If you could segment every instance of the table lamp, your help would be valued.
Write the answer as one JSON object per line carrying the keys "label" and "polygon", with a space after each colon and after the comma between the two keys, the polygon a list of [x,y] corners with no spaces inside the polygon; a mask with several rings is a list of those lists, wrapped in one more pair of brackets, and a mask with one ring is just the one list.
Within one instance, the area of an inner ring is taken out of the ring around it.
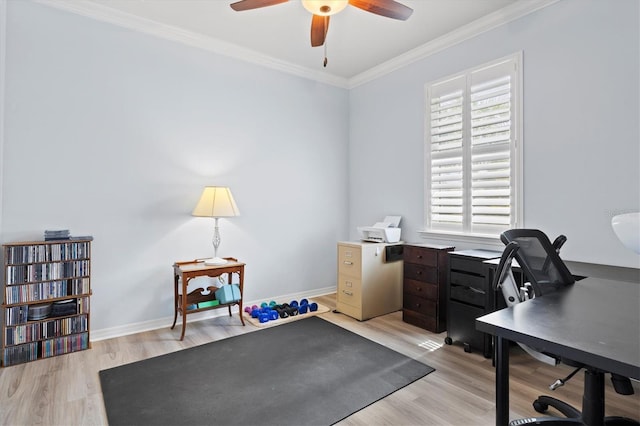
{"label": "table lamp", "polygon": [[219,217],[233,217],[239,215],[239,211],[231,192],[228,187],[213,187],[205,187],[197,204],[192,213],[193,216],[200,217],[211,217],[215,219],[214,235],[212,240],[214,248],[214,257],[203,262],[207,265],[221,265],[227,263],[225,259],[218,257],[217,253],[221,240],[218,224]]}

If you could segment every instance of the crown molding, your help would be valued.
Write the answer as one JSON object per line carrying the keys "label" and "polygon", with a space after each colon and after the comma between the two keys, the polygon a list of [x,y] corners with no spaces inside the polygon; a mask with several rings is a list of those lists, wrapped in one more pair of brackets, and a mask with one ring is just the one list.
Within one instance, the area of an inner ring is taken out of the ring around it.
{"label": "crown molding", "polygon": [[38,3],[118,26],[201,49],[229,57],[249,62],[280,71],[342,88],[348,88],[348,79],[303,67],[265,55],[256,51],[200,34],[117,10],[86,0],[34,0]]}
{"label": "crown molding", "polygon": [[504,24],[546,7],[561,0],[520,1],[490,14],[432,41],[409,51],[357,75],[349,79],[317,71],[285,61],[224,41],[117,10],[86,0],[34,0],[38,3],[143,33],[252,63],[308,79],[342,88],[350,89],[385,75]]}
{"label": "crown molding", "polygon": [[546,7],[561,0],[541,0],[539,1],[525,1],[515,2],[511,5],[476,20],[432,41],[413,49],[390,60],[361,73],[349,79],[348,89],[353,88],[404,67],[414,62],[421,60],[441,51],[509,22]]}

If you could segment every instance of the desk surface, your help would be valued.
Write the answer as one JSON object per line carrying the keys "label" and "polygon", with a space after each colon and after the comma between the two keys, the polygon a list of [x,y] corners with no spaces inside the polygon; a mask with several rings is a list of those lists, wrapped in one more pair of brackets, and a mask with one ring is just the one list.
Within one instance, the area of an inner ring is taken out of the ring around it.
{"label": "desk surface", "polygon": [[545,351],[628,377],[640,379],[640,283],[632,283],[594,278],[586,278],[560,291],[548,294],[478,318],[475,325],[478,330],[528,345],[541,351]]}

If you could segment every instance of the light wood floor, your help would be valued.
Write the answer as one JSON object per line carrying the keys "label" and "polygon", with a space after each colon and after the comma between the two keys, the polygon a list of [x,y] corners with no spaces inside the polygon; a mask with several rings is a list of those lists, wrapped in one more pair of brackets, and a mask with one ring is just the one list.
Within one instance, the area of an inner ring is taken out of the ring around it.
{"label": "light wood floor", "polygon": [[[162,329],[93,343],[90,350],[16,366],[0,369],[0,425],[107,425],[98,374],[101,370],[241,334],[259,330],[249,323],[243,328],[236,315],[232,318],[225,316],[188,324],[184,342],[179,341],[179,327]],[[434,367],[436,371],[342,421],[340,425],[494,425],[494,371],[489,360],[477,353],[465,353],[460,345],[442,345],[447,333],[433,334],[404,323],[399,312],[361,322],[341,314],[329,312],[323,318]],[[537,361],[513,347],[511,359],[511,418],[535,416],[531,403],[538,395],[550,393],[546,386],[571,371],[566,366],[550,367]],[[640,419],[640,387],[635,383],[636,395],[622,396],[615,393],[607,378],[606,414],[627,416]],[[580,408],[583,382],[580,373],[566,385],[554,392],[555,396]],[[331,295],[313,299],[331,308],[335,307],[335,297]],[[242,384],[240,379],[237,392],[241,392]],[[293,377],[303,372],[292,372]]]}

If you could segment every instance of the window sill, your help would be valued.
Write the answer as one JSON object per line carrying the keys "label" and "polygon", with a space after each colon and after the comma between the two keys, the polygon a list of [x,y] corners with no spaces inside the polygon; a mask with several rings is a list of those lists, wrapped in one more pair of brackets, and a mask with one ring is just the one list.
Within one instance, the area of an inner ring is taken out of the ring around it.
{"label": "window sill", "polygon": [[442,232],[422,230],[417,232],[423,239],[435,240],[446,243],[456,242],[465,243],[476,245],[489,249],[494,249],[500,251],[504,250],[504,245],[500,240],[499,236],[489,235],[473,235],[448,232]]}

